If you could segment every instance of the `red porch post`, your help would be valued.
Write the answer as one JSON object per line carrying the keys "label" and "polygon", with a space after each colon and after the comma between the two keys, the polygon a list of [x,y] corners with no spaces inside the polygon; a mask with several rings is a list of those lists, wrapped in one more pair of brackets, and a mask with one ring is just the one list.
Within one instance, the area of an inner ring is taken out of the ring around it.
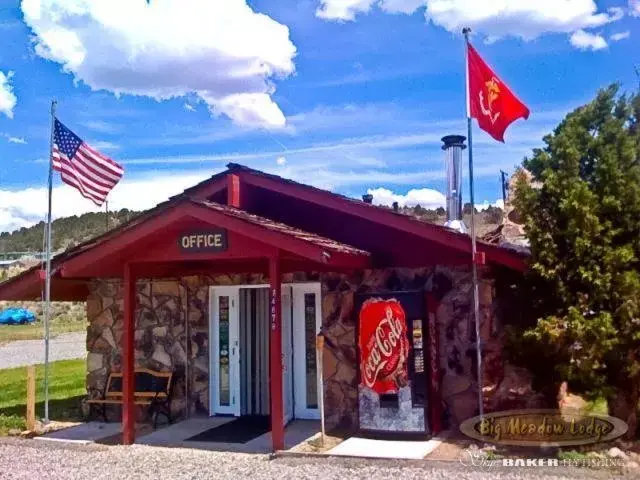
{"label": "red porch post", "polygon": [[269,376],[270,396],[271,430],[273,450],[282,450],[284,446],[283,401],[283,387],[281,317],[281,286],[280,263],[278,257],[270,257],[269,262],[270,292],[270,378]]}
{"label": "red porch post", "polygon": [[429,353],[430,357],[429,362],[430,369],[429,402],[429,416],[431,425],[432,435],[436,435],[442,431],[442,403],[440,388],[440,378],[439,341],[436,315],[438,306],[438,302],[432,293],[426,294],[427,300],[428,327],[429,337]]}
{"label": "red porch post", "polygon": [[135,416],[134,391],[134,365],[135,361],[134,352],[134,335],[135,325],[136,281],[131,264],[127,263],[124,266],[124,322],[122,362],[123,384],[122,431],[122,444],[129,445],[135,441]]}

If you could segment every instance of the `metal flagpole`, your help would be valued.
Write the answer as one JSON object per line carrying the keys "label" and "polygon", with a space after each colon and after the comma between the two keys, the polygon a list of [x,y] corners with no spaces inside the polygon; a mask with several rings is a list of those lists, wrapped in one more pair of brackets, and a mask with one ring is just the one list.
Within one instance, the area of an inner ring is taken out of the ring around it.
{"label": "metal flagpole", "polygon": [[49,394],[48,390],[49,370],[49,330],[51,314],[50,294],[51,292],[51,242],[52,234],[51,230],[52,218],[52,194],[53,172],[53,165],[52,160],[54,139],[56,102],[54,99],[51,104],[51,122],[50,151],[48,181],[48,204],[47,227],[46,258],[45,302],[45,339],[44,388],[45,408],[44,419],[45,423],[49,423]]}
{"label": "metal flagpole", "polygon": [[507,183],[506,176],[507,178],[507,173],[501,170],[500,169],[501,179],[501,184],[503,200],[503,211],[506,204],[506,195]]}
{"label": "metal flagpole", "polygon": [[466,96],[468,141],[469,175],[470,196],[471,210],[471,224],[470,229],[472,253],[472,273],[474,314],[477,358],[478,409],[479,416],[483,418],[482,372],[482,357],[481,348],[479,298],[478,277],[477,273],[476,254],[475,215],[474,190],[473,161],[472,124],[469,93],[469,75],[468,52],[469,38],[470,28],[464,28],[463,32],[465,40]]}

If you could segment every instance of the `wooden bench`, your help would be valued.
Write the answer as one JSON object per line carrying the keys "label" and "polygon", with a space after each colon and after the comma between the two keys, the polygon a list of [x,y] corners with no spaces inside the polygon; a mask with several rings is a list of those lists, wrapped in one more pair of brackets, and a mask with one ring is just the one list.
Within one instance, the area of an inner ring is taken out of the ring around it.
{"label": "wooden bench", "polygon": [[[148,416],[153,419],[154,428],[156,427],[158,415],[164,415],[167,419],[172,424],[171,408],[172,372],[160,372],[144,368],[137,368],[134,372],[134,404],[148,406]],[[101,410],[104,421],[108,421],[106,411],[107,405],[123,405],[123,373],[110,373],[106,383],[102,398],[86,400],[89,407],[89,418],[94,408]]]}

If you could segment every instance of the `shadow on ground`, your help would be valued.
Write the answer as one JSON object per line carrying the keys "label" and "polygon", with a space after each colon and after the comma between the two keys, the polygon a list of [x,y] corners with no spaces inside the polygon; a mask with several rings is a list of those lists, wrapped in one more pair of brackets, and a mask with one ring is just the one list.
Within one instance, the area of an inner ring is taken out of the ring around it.
{"label": "shadow on ground", "polygon": [[[83,416],[81,406],[81,400],[87,396],[85,394],[64,399],[53,399],[49,400],[49,415],[50,419],[60,421],[79,421],[83,420]],[[0,408],[0,415],[22,417],[26,415],[26,404],[19,404],[8,407]],[[36,402],[36,417],[44,416],[44,402]]]}

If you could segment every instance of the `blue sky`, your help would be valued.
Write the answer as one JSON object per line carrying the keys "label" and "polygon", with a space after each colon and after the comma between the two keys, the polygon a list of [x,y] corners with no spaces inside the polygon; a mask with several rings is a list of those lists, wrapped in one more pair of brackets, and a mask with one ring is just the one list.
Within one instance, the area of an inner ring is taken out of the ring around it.
{"label": "blue sky", "polygon": [[[444,164],[439,138],[450,133],[466,134],[463,43],[459,31],[464,24],[473,27],[476,49],[531,109],[531,118],[511,125],[501,145],[476,128],[474,134],[477,201],[494,203],[500,196],[499,169],[511,172],[567,112],[591,99],[599,88],[618,81],[628,91],[639,85],[633,65],[640,65],[640,3],[636,0],[500,1],[490,6],[474,0],[189,0],[113,0],[109,2],[85,0],[4,0],[0,12],[0,205],[0,232],[41,221],[46,211],[45,192],[49,135],[49,105],[52,98],[59,100],[58,117],[80,137],[125,166],[125,177],[111,194],[111,208],[146,208],[219,171],[231,160],[355,197],[372,190],[377,202],[421,203],[432,207],[442,202]],[[95,210],[92,204],[56,179],[54,214],[66,215]],[[469,194],[465,172],[464,195]]]}

